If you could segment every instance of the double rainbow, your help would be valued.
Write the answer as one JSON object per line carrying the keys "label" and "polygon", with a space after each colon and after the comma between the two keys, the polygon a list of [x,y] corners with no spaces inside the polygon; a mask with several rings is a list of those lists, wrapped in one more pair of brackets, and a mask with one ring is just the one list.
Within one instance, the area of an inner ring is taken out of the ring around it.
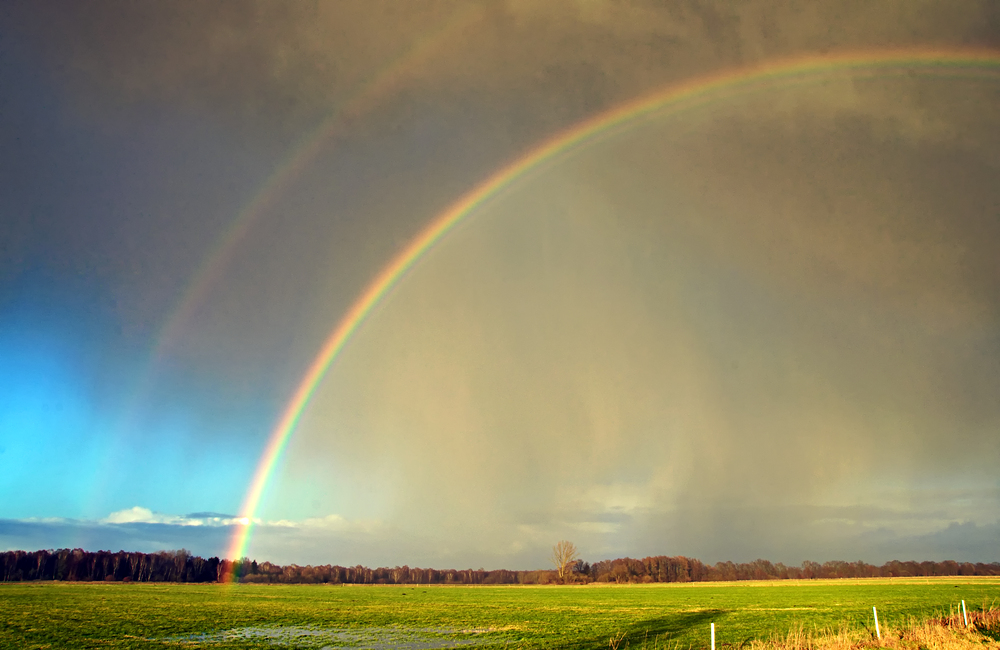
{"label": "double rainbow", "polygon": [[235,529],[226,557],[237,559],[247,554],[259,502],[310,398],[352,335],[358,330],[372,310],[400,281],[408,271],[458,224],[509,186],[548,163],[553,162],[588,144],[668,110],[679,112],[756,90],[807,82],[839,71],[864,76],[904,75],[914,72],[952,76],[992,76],[1000,71],[1000,52],[992,50],[896,50],[856,52],[849,54],[799,57],[731,70],[685,81],[603,112],[549,138],[523,156],[506,165],[463,196],[435,218],[378,273],[332,330],[307,370],[272,431],[240,510],[243,524]]}

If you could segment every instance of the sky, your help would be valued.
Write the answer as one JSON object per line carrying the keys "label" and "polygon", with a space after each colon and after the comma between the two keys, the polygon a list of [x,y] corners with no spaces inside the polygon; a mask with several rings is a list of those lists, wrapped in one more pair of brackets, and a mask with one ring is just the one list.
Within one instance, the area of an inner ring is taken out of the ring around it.
{"label": "sky", "polygon": [[[545,569],[553,544],[570,539],[588,560],[682,554],[708,561],[944,560],[1000,561],[1000,78],[1000,7],[991,0],[781,3],[474,0],[459,2],[14,2],[0,12],[0,549],[72,548],[147,551],[184,548],[204,556],[241,552],[275,563]],[[443,214],[492,181],[493,194],[473,205],[374,302],[311,392],[274,464],[261,459],[326,341],[383,272]],[[263,481],[260,501],[246,510],[255,475]],[[684,101],[650,101],[687,88]]]}

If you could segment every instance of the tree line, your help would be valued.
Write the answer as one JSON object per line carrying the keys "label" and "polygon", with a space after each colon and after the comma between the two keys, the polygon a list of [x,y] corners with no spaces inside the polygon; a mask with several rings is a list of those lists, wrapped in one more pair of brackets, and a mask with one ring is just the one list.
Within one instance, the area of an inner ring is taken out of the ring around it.
{"label": "tree line", "polygon": [[636,583],[920,576],[1000,576],[1000,563],[890,561],[880,566],[859,562],[830,561],[822,564],[807,561],[798,567],[761,560],[745,563],[722,562],[710,564],[681,556],[654,556],[641,559],[623,558],[589,563],[577,559],[560,577],[556,570],[515,571],[507,570],[411,568],[407,566],[373,568],[363,567],[280,565],[246,559],[231,561],[213,557],[205,559],[183,550],[152,553],[98,551],[91,552],[79,549],[0,552],[0,576],[5,582],[42,580],[144,582],[217,582],[232,579],[245,583],[414,584],[546,584],[599,582],[612,583]]}
{"label": "tree line", "polygon": [[10,551],[0,553],[0,575],[3,581],[57,580],[64,581],[181,582],[215,582],[220,580],[226,567],[224,562],[215,557],[205,559],[191,554],[185,550],[150,553],[97,551],[90,552],[79,549],[58,549],[60,550]]}

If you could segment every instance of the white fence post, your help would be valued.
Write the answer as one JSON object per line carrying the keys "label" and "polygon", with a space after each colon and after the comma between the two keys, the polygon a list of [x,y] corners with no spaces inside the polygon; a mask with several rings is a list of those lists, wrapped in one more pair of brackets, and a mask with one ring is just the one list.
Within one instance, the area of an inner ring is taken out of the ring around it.
{"label": "white fence post", "polygon": [[715,650],[715,627],[714,623],[710,623],[711,633],[711,650]]}
{"label": "white fence post", "polygon": [[879,624],[876,608],[873,605],[873,612],[875,621],[876,631],[878,639],[881,639]]}
{"label": "white fence post", "polygon": [[965,627],[968,627],[968,620],[965,602],[963,598],[962,603],[962,608]]}

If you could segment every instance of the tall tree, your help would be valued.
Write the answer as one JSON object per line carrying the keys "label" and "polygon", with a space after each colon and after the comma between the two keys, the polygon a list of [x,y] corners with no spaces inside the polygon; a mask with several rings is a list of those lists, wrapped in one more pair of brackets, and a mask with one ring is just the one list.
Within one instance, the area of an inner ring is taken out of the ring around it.
{"label": "tall tree", "polygon": [[565,540],[561,540],[553,548],[551,560],[555,566],[560,581],[565,582],[570,567],[578,558],[578,551],[574,544]]}

